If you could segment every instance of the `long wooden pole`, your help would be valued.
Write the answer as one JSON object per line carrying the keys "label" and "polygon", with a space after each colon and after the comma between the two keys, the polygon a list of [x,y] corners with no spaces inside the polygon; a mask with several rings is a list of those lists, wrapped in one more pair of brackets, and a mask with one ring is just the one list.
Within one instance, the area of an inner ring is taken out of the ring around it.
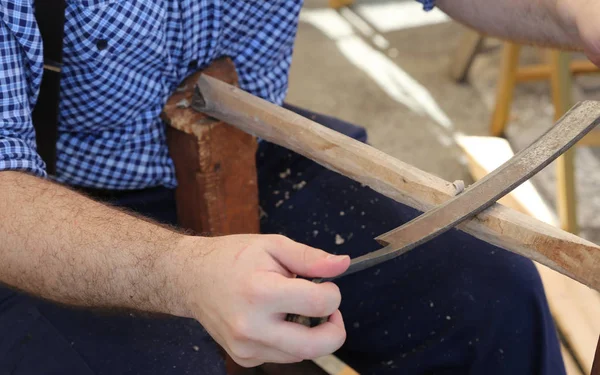
{"label": "long wooden pole", "polygon": [[[328,168],[364,184],[388,197],[422,211],[430,209],[455,195],[456,189],[453,184],[398,160],[366,144],[362,143],[236,88],[203,75],[198,81],[192,107],[268,141],[278,144],[305,156]],[[474,218],[462,224],[458,228],[482,240],[534,260],[595,289],[600,291],[600,246],[499,204],[496,204]],[[583,104],[590,113],[600,116],[600,103],[588,102]]]}

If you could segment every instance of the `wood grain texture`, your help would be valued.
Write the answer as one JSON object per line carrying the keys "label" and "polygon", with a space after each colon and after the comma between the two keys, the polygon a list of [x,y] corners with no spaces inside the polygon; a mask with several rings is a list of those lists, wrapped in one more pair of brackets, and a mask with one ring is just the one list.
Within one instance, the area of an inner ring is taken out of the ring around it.
{"label": "wood grain texture", "polygon": [[[199,78],[200,72],[185,80],[167,102],[163,112],[163,119],[170,125],[167,131],[170,154],[175,164],[178,187],[176,193],[179,223],[182,227],[194,230],[195,232],[213,235],[222,235],[244,233],[259,233],[259,220],[258,191],[255,158],[257,143],[254,137],[232,126],[191,109],[189,105],[193,94],[194,82]],[[230,84],[237,85],[237,77],[231,60],[222,59],[212,64],[204,73],[213,76]]]}
{"label": "wood grain texture", "polygon": [[[224,84],[203,75],[197,82],[198,95],[193,98],[192,106],[252,134],[290,149],[315,161],[326,167],[367,185],[386,196],[420,210],[425,211],[453,197],[456,192],[453,184],[400,161],[378,150],[258,98],[229,85]],[[595,289],[600,290],[600,247],[588,241],[499,204],[496,204],[474,218],[462,224],[458,228],[478,238],[536,261]],[[597,112],[600,104],[586,101],[585,107]]]}

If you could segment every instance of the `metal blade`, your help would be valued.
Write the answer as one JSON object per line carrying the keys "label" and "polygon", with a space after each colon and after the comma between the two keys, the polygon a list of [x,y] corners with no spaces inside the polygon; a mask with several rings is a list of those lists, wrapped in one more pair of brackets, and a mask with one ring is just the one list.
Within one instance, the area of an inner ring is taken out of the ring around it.
{"label": "metal blade", "polygon": [[600,108],[597,102],[586,101],[576,105],[542,136],[525,149],[521,151],[508,161],[458,195],[401,226],[376,238],[385,247],[381,249],[353,259],[349,268],[346,272],[334,278],[318,280],[323,281],[336,279],[374,266],[397,257],[436,237],[491,206],[499,199],[533,176],[557,158],[600,123]]}

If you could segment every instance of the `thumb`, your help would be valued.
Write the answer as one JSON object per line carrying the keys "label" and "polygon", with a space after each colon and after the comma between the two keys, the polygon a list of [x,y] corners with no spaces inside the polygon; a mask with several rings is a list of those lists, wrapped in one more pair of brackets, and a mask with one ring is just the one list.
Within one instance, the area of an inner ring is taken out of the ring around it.
{"label": "thumb", "polygon": [[297,275],[305,277],[323,278],[334,277],[346,271],[350,264],[350,257],[346,255],[334,255],[318,249],[302,244],[296,242],[284,237],[283,241],[273,241],[272,247],[268,249],[269,254],[291,272]]}

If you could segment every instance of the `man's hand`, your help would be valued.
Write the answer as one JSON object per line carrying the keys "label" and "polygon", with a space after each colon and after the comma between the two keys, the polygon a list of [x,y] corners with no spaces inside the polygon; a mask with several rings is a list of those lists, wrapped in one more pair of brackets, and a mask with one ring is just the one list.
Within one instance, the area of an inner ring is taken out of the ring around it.
{"label": "man's hand", "polygon": [[[315,284],[309,281],[295,278],[295,274],[307,277],[333,277],[345,271],[350,263],[348,256],[337,257],[277,235],[240,235],[210,238],[188,236],[86,198],[61,186],[17,172],[1,172],[0,180],[0,282],[57,302],[78,306],[135,309],[194,318],[200,321],[211,335],[243,366],[253,366],[266,362],[294,362],[332,353],[342,345],[345,339],[345,330],[339,308],[341,297],[338,288],[332,283]],[[283,320],[288,313],[318,317],[331,316],[329,322],[315,328],[309,328]]]}
{"label": "man's hand", "polygon": [[[246,367],[254,367],[265,362],[280,363],[291,363],[332,353],[342,346],[346,336],[342,317],[338,309],[341,301],[340,291],[334,283],[316,284],[306,280],[295,278],[295,274],[306,277],[332,277],[340,274],[348,268],[350,261],[348,256],[334,256],[277,235],[236,235],[209,239],[189,237],[183,242],[179,252],[170,254],[177,259],[170,262],[169,271],[178,280],[175,284],[184,302],[185,310],[178,313],[199,320],[211,335],[230,355],[239,364]],[[287,312],[312,317],[331,316],[328,322],[312,329],[285,320]]]}

